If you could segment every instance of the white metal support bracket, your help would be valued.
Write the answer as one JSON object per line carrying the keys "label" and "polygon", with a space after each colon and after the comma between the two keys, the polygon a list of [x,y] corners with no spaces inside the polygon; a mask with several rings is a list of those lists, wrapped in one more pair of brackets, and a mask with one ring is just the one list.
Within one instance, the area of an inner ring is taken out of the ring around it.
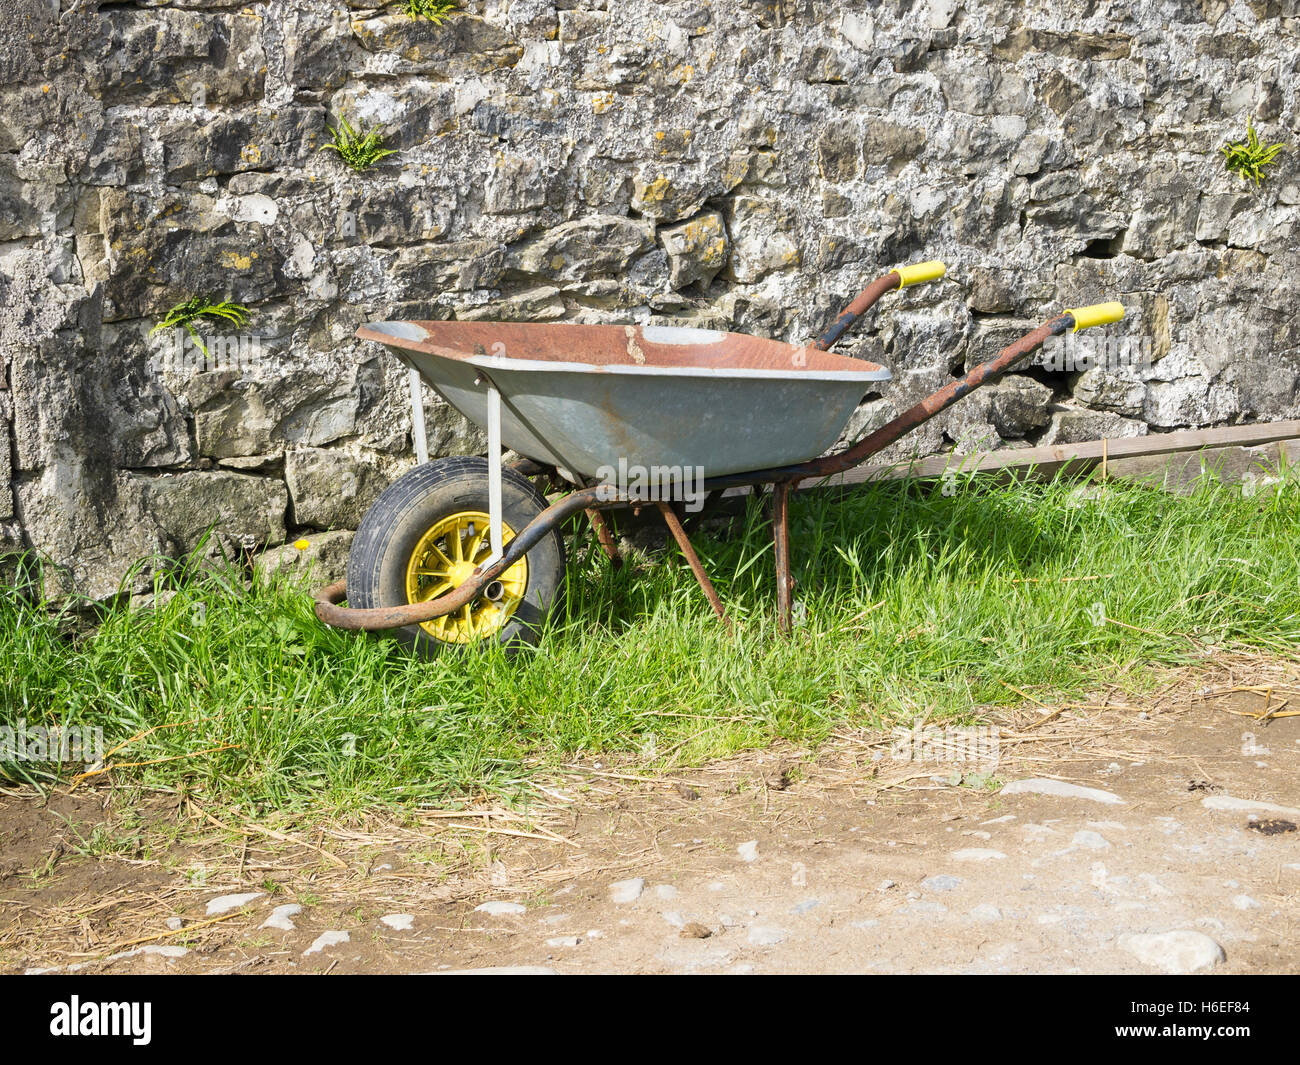
{"label": "white metal support bracket", "polygon": [[418,464],[425,464],[429,460],[422,393],[422,382],[417,370],[412,366],[408,371],[408,376],[411,406],[413,439]]}
{"label": "white metal support bracket", "polygon": [[489,565],[501,558],[504,553],[502,525],[502,468],[500,394],[495,385],[489,380],[488,385],[487,411],[489,480],[489,504],[491,557],[482,565]]}

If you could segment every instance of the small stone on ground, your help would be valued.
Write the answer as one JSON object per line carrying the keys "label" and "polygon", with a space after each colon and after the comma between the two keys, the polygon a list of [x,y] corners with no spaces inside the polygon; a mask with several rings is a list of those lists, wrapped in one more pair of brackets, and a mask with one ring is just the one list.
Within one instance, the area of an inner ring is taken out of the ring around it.
{"label": "small stone on ground", "polygon": [[788,932],[784,929],[773,926],[752,926],[748,934],[748,941],[751,945],[760,946],[773,946],[784,942],[788,937]]}
{"label": "small stone on ground", "polygon": [[476,907],[474,912],[481,912],[491,916],[511,916],[520,915],[526,912],[526,908],[523,904],[501,901],[488,901]]}
{"label": "small stone on ground", "polygon": [[643,892],[645,884],[644,878],[634,878],[610,884],[609,893],[611,901],[618,904],[624,904],[636,901]]}
{"label": "small stone on ground", "polygon": [[409,914],[390,914],[379,917],[380,922],[392,929],[399,931],[404,931],[412,928],[414,917]]}
{"label": "small stone on ground", "polygon": [[1202,933],[1189,930],[1176,930],[1158,934],[1133,934],[1121,936],[1117,945],[1142,963],[1172,974],[1186,974],[1209,968],[1225,959],[1223,948],[1214,940]]}
{"label": "small stone on ground", "polygon": [[330,947],[350,942],[350,936],[347,931],[331,930],[323,933],[315,939],[311,945],[303,952],[303,956],[308,956]]}
{"label": "small stone on ground", "polygon": [[220,896],[208,901],[206,909],[206,916],[212,916],[222,914],[243,906],[262,896],[263,892],[251,892],[247,893],[232,894]]}
{"label": "small stone on ground", "polygon": [[295,926],[290,918],[302,912],[302,905],[292,903],[275,907],[268,918],[262,923],[261,928],[271,928],[289,931],[294,930]]}
{"label": "small stone on ground", "polygon": [[1083,799],[1108,804],[1123,804],[1124,800],[1115,794],[1099,789],[1086,787],[1053,779],[1029,778],[1008,783],[1001,790],[1001,795],[1032,794],[1049,795],[1058,797]]}

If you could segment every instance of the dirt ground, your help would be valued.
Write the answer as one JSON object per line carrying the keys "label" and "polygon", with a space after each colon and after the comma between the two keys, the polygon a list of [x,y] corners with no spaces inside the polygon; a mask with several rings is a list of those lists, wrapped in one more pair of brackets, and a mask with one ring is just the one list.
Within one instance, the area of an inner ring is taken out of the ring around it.
{"label": "dirt ground", "polygon": [[[285,827],[268,820],[216,817],[182,796],[155,792],[126,801],[113,787],[48,796],[0,792],[0,971],[410,973],[510,967],[565,973],[937,972],[988,973],[1148,972],[1195,968],[1224,973],[1296,971],[1300,939],[1300,715],[1300,668],[1295,663],[1243,659],[1169,673],[1153,695],[1099,692],[1084,705],[1027,705],[995,716],[998,763],[940,760],[932,732],[924,749],[896,735],[845,732],[813,751],[779,747],[661,777],[626,764],[590,761],[544,778],[527,810],[492,806],[415,813],[405,820]],[[1017,792],[1015,781],[1048,779],[1096,790],[1091,796]],[[1142,936],[1194,932],[1190,955]]]}

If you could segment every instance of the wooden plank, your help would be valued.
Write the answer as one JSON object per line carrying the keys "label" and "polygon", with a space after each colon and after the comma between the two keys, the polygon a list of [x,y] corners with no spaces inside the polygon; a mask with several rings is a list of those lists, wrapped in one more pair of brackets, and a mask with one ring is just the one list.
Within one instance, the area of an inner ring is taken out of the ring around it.
{"label": "wooden plank", "polygon": [[1048,477],[1067,467],[1074,472],[1083,472],[1101,463],[1104,456],[1108,461],[1132,457],[1166,455],[1217,447],[1247,447],[1300,438],[1300,419],[1275,422],[1168,433],[1102,441],[975,453],[968,455],[935,455],[915,462],[885,466],[861,466],[816,483],[825,487],[848,486],[879,480],[906,478],[937,478],[949,471],[966,472],[1020,471],[1032,468],[1037,476]]}
{"label": "wooden plank", "polygon": [[[847,490],[874,481],[911,478],[936,480],[949,470],[1047,479],[1065,470],[1071,475],[1082,474],[1100,467],[1104,456],[1117,478],[1160,480],[1176,491],[1200,475],[1202,467],[1236,466],[1258,461],[1257,457],[1233,454],[1245,448],[1277,443],[1276,452],[1270,451],[1268,461],[1300,466],[1300,419],[1073,444],[1003,450],[960,456],[948,454],[932,456],[912,463],[889,466],[862,466],[820,481],[805,481],[800,491],[827,489]],[[739,486],[727,490],[704,508],[703,515],[740,512],[753,487]],[[631,518],[630,508],[615,508],[625,523]],[[694,513],[685,515],[688,531],[699,518]],[[631,524],[642,524],[649,520],[644,516]]]}

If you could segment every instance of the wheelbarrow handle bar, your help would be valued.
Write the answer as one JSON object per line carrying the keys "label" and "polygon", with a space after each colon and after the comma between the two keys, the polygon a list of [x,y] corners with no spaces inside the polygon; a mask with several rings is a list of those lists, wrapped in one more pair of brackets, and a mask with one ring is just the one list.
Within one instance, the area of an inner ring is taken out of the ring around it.
{"label": "wheelbarrow handle bar", "polygon": [[1080,310],[1063,314],[1025,335],[990,360],[974,368],[963,377],[941,388],[846,450],[829,456],[793,466],[705,480],[705,490],[723,489],[745,485],[789,481],[797,485],[802,480],[830,476],[858,465],[952,405],[977,388],[1002,374],[1039,348],[1049,337],[1058,336],[1076,328],[1076,313],[1084,324],[1099,324],[1103,321],[1116,321],[1123,313],[1123,308],[1116,304]]}
{"label": "wheelbarrow handle bar", "polygon": [[827,350],[832,346],[855,324],[858,319],[886,293],[909,285],[940,279],[946,274],[946,266],[937,260],[894,269],[871,282],[849,305],[811,346],[816,349]]}
{"label": "wheelbarrow handle bar", "polygon": [[941,388],[843,452],[804,464],[814,478],[841,472],[853,467],[892,444],[900,438],[954,404],[974,390],[1005,372],[1038,349],[1049,337],[1061,335],[1075,326],[1073,315],[1066,313],[1040,326],[1005,348],[993,358],[977,366],[961,378]]}

